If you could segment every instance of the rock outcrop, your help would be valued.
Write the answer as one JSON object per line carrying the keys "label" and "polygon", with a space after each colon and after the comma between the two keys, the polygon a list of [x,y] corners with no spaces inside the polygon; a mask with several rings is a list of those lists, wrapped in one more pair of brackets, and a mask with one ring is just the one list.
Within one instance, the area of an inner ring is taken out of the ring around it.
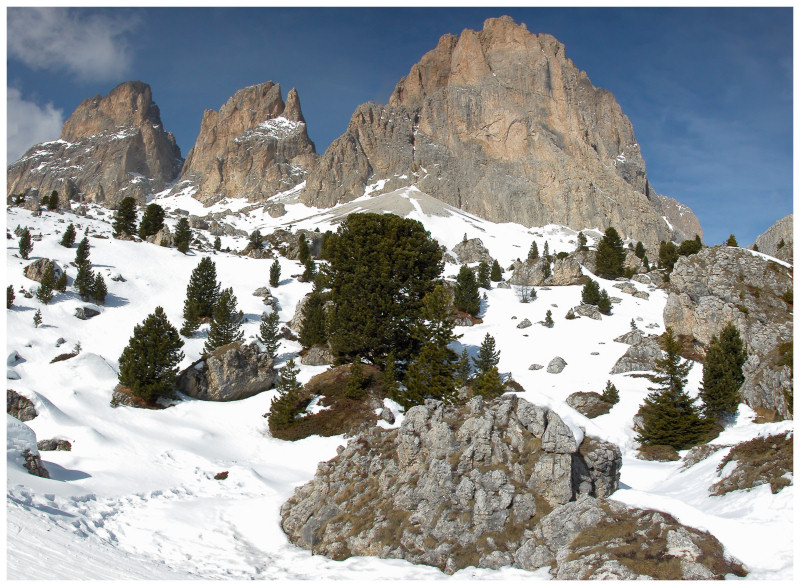
{"label": "rock outcrop", "polygon": [[639,371],[654,371],[656,367],[656,361],[662,357],[662,352],[659,344],[656,338],[642,335],[639,331],[633,331],[630,335],[621,341],[631,345],[625,353],[620,357],[611,370],[609,374],[615,374]]}
{"label": "rock outcrop", "polygon": [[33,420],[38,415],[34,406],[31,400],[17,393],[15,390],[7,389],[7,413],[22,422]]}
{"label": "rock outcrop", "polygon": [[745,382],[740,392],[742,398],[749,406],[773,411],[784,418],[791,418],[793,388],[790,365],[783,364],[787,346],[793,342],[792,304],[786,301],[786,293],[792,289],[792,271],[774,261],[770,261],[745,249],[733,247],[717,246],[701,250],[697,254],[679,258],[670,277],[670,291],[664,311],[665,326],[673,328],[675,334],[689,336],[702,345],[707,345],[713,336],[718,334],[729,321],[738,329],[746,346],[748,358],[744,366]]}
{"label": "rock outcrop", "polygon": [[556,258],[550,266],[548,273],[547,261],[542,258],[527,260],[515,264],[514,270],[509,282],[513,285],[528,286],[551,286],[574,285],[583,283],[580,263],[572,256],[564,258]]}
{"label": "rock outcrop", "polygon": [[[621,456],[617,446],[587,436],[580,444],[558,414],[510,395],[487,403],[477,396],[463,406],[448,406],[434,400],[409,409],[399,430],[373,429],[352,439],[335,459],[319,465],[315,479],[301,488],[281,507],[282,527],[294,544],[338,560],[357,555],[402,558],[412,562],[433,565],[449,573],[471,566],[495,568],[511,565],[529,570],[550,565],[553,576],[626,576],[634,579],[644,574],[635,554],[622,547],[621,533],[587,539],[593,530],[616,524],[634,529],[628,538],[657,559],[672,555],[687,563],[677,565],[677,578],[720,576],[736,569],[723,558],[721,545],[711,536],[682,526],[665,514],[632,509],[604,498],[617,489]],[[654,526],[660,530],[653,539],[647,532]],[[720,553],[712,562],[707,555]]]}
{"label": "rock outcrop", "polygon": [[217,111],[207,110],[204,114],[199,135],[184,164],[179,181],[173,188],[173,194],[193,189],[195,198],[208,205],[226,197],[246,198],[250,201],[263,201],[276,194],[290,189],[305,180],[308,170],[315,164],[317,157],[313,142],[309,139],[297,92],[294,88],[289,92],[285,104],[282,98],[280,85],[270,81],[239,90]]}
{"label": "rock outcrop", "polygon": [[247,398],[272,387],[276,377],[272,361],[265,353],[261,353],[256,343],[245,345],[239,343],[234,343],[218,349],[206,357],[192,364],[177,376],[177,388],[185,394],[198,399],[213,401],[231,401]]}
{"label": "rock outcrop", "polygon": [[12,461],[28,470],[33,475],[49,479],[49,473],[42,463],[38,452],[35,432],[28,426],[9,414],[7,418],[6,431],[6,445],[9,466]]}
{"label": "rock outcrop", "polygon": [[113,208],[126,196],[133,196],[139,204],[144,204],[147,195],[161,190],[178,176],[183,162],[180,151],[172,134],[164,130],[158,106],[153,102],[150,85],[135,80],[118,85],[105,97],[98,95],[82,102],[63,126],[60,140],[37,144],[7,168],[7,196],[23,194],[35,204],[54,190],[58,192],[62,202],[66,199],[97,202]]}
{"label": "rock outcrop", "polygon": [[548,34],[535,35],[506,16],[487,20],[482,31],[464,30],[460,36],[444,35],[434,49],[425,55],[396,86],[387,106],[369,102],[356,108],[345,133],[332,143],[309,176],[301,200],[322,208],[349,201],[368,193],[376,194],[411,185],[449,204],[492,221],[538,226],[553,222],[579,230],[589,227],[605,228],[613,225],[624,236],[643,241],[651,250],[662,240],[682,240],[702,233],[695,216],[687,207],[655,193],[650,185],[633,128],[610,92],[593,86],[588,77],[565,56],[564,46]]}
{"label": "rock outcrop", "polygon": [[778,221],[756,239],[753,245],[761,252],[789,263],[793,265],[793,213]]}
{"label": "rock outcrop", "polygon": [[48,267],[52,267],[54,278],[56,279],[60,278],[63,273],[63,271],[59,265],[52,260],[45,258],[40,258],[24,268],[24,274],[27,278],[40,283]]}
{"label": "rock outcrop", "polygon": [[609,402],[604,401],[598,393],[594,392],[576,392],[569,395],[565,401],[571,407],[588,418],[594,418],[609,412],[614,405]]}
{"label": "rock outcrop", "polygon": [[453,251],[459,264],[464,264],[477,263],[483,261],[491,265],[493,259],[487,249],[479,238],[473,238],[464,240],[453,247]]}

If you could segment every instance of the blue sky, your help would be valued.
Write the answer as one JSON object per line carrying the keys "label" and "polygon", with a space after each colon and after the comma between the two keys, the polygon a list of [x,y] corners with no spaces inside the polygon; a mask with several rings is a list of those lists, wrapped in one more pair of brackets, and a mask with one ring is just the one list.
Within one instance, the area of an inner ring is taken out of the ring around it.
{"label": "blue sky", "polygon": [[184,157],[195,143],[204,109],[217,109],[239,88],[269,80],[280,83],[284,93],[297,86],[310,137],[321,153],[345,129],[356,105],[371,100],[385,104],[395,84],[446,33],[458,34],[463,28],[481,29],[484,18],[508,14],[536,33],[550,33],[566,45],[566,55],[598,85],[612,92],[632,122],[655,190],[689,205],[699,217],[708,244],[720,243],[734,232],[740,244],[749,244],[773,222],[793,211],[792,8],[749,9],[743,8],[507,8],[335,8],[129,8],[125,9],[9,8],[7,14],[7,75],[8,159],[14,160],[35,143],[59,137],[61,124],[84,98],[106,93],[123,81],[136,79],[150,83],[166,129],[174,133]]}

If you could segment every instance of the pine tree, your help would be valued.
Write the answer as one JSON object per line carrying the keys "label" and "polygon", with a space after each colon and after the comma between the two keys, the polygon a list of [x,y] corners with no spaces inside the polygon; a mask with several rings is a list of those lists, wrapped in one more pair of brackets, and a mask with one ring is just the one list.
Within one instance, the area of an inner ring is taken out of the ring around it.
{"label": "pine tree", "polygon": [[472,360],[479,375],[487,373],[490,369],[498,364],[499,360],[499,352],[496,348],[496,340],[487,332],[477,352],[477,357]]}
{"label": "pine tree", "polygon": [[243,321],[243,312],[236,310],[237,300],[231,287],[221,291],[218,301],[214,307],[207,340],[204,346],[204,353],[208,354],[220,347],[243,340],[243,334],[240,327]]}
{"label": "pine tree", "polygon": [[258,339],[265,347],[265,352],[272,361],[276,358],[277,352],[279,346],[280,334],[278,327],[279,323],[279,317],[277,311],[274,311],[269,314],[262,314],[262,321],[261,321]]}
{"label": "pine tree", "polygon": [[214,241],[214,243],[213,247],[215,251],[220,251],[221,249],[221,240],[219,236],[217,236]]}
{"label": "pine tree", "polygon": [[276,384],[278,395],[273,398],[270,405],[269,426],[271,430],[285,429],[292,424],[297,413],[302,385],[298,382],[297,377],[299,370],[296,366],[293,357],[280,369]]}
{"label": "pine tree", "polygon": [[724,422],[733,418],[737,411],[740,401],[739,390],[744,382],[743,367],[747,357],[741,337],[737,328],[730,322],[721,330],[719,339],[714,335],[710,341],[703,366],[703,376],[700,393],[700,397],[704,404],[703,413],[707,419],[717,422]]}
{"label": "pine tree", "polygon": [[542,253],[543,258],[549,261],[550,254],[549,251],[549,245],[548,241],[545,241],[543,251],[543,255]]}
{"label": "pine tree", "polygon": [[171,394],[174,384],[178,365],[184,356],[180,349],[184,344],[177,331],[169,322],[162,308],[158,306],[141,324],[136,326],[127,346],[123,351],[119,360],[119,382],[130,389],[132,394],[149,402],[154,401],[158,396]]}
{"label": "pine tree", "polygon": [[617,231],[612,227],[608,227],[605,232],[597,247],[596,264],[596,273],[601,276],[610,279],[614,279],[624,274],[625,252],[623,242]]}
{"label": "pine tree", "polygon": [[50,211],[54,211],[58,209],[59,205],[59,198],[57,190],[53,190],[51,194],[47,200],[47,209]]}
{"label": "pine tree", "polygon": [[600,299],[600,288],[598,283],[590,278],[589,279],[582,289],[582,303],[587,304],[596,305]]}
{"label": "pine tree", "polygon": [[48,263],[44,271],[41,279],[40,286],[37,290],[36,296],[42,303],[47,304],[52,300],[54,293],[53,294],[54,286],[56,281],[54,273],[54,266],[52,263]]}
{"label": "pine tree", "polygon": [[356,356],[350,367],[349,377],[346,384],[345,393],[346,396],[352,399],[360,399],[364,394],[364,388],[365,380],[360,356]]}
{"label": "pine tree", "polygon": [[449,296],[443,285],[437,285],[432,292],[425,296],[422,314],[422,323],[416,327],[415,336],[423,343],[420,351],[412,360],[408,368],[405,380],[406,390],[397,401],[406,408],[423,403],[426,396],[452,403],[455,399],[455,368],[459,356],[447,346],[459,337],[453,335],[454,323],[450,314],[450,303]]}
{"label": "pine tree", "polygon": [[303,274],[301,276],[300,280],[304,282],[313,282],[316,272],[316,266],[313,260],[309,257],[306,262]]}
{"label": "pine tree", "polygon": [[69,224],[62,237],[60,244],[66,248],[71,248],[75,241],[76,236],[76,232],[73,224]]}
{"label": "pine tree", "polygon": [[673,270],[675,264],[679,257],[678,247],[672,242],[667,242],[661,241],[659,249],[659,254],[658,265],[669,273]]}
{"label": "pine tree", "polygon": [[255,229],[249,236],[249,240],[248,244],[251,250],[262,250],[262,236],[259,229]]}
{"label": "pine tree", "polygon": [[181,334],[188,337],[192,335],[198,328],[202,319],[212,317],[214,308],[220,296],[220,285],[217,281],[216,266],[210,257],[203,257],[192,272],[187,288],[183,314],[184,323],[181,329]]}
{"label": "pine tree", "polygon": [[159,204],[151,203],[146,208],[139,227],[139,236],[144,239],[150,236],[157,234],[163,227],[163,223],[165,216],[164,210]]}
{"label": "pine tree", "polygon": [[176,224],[174,238],[173,240],[179,252],[186,254],[189,250],[192,237],[192,233],[188,221],[185,217],[181,217]]}
{"label": "pine tree", "polygon": [[502,380],[497,367],[493,366],[485,373],[476,376],[474,384],[472,386],[472,390],[475,395],[479,395],[487,398],[498,397],[505,392]]}
{"label": "pine tree", "polygon": [[480,312],[480,300],[478,286],[473,271],[465,265],[462,265],[457,277],[456,283],[454,288],[453,303],[456,308],[461,311],[474,316]]}
{"label": "pine tree", "polygon": [[538,246],[536,242],[537,241],[533,241],[529,250],[528,256],[528,260],[535,260],[539,258],[539,255]]}
{"label": "pine tree", "polygon": [[307,266],[311,260],[311,256],[310,249],[308,243],[304,234],[300,234],[298,241],[298,259],[302,265]]}
{"label": "pine tree", "polygon": [[92,288],[92,297],[100,304],[104,304],[108,291],[104,280],[101,274],[97,272]]}
{"label": "pine tree", "polygon": [[630,323],[630,327],[632,331],[638,330],[638,327],[633,318],[632,318]]}
{"label": "pine tree", "polygon": [[577,236],[578,246],[577,250],[579,251],[583,251],[588,250],[587,243],[588,242],[586,237],[583,232],[579,232]]}
{"label": "pine tree", "polygon": [[668,327],[664,341],[665,357],[656,360],[655,374],[648,377],[657,387],[648,388],[652,391],[646,398],[640,410],[642,421],[636,440],[643,445],[670,445],[676,450],[683,450],[695,445],[700,439],[707,429],[693,400],[684,390],[692,362],[681,360],[679,343],[674,336],[672,329]]}
{"label": "pine tree", "polygon": [[92,296],[95,280],[95,276],[90,263],[86,262],[78,266],[78,271],[74,281],[74,285],[82,299],[87,300]]}
{"label": "pine tree", "polygon": [[299,341],[305,347],[309,347],[315,344],[322,344],[327,341],[326,320],[326,315],[324,307],[324,300],[322,294],[316,292],[312,292],[304,308],[304,317],[301,328]]}
{"label": "pine tree", "polygon": [[738,247],[738,244],[736,239],[734,235],[730,233],[730,235],[726,242],[726,246],[733,247]]}
{"label": "pine tree", "polygon": [[481,261],[479,264],[477,274],[477,282],[479,286],[488,289],[491,287],[490,278],[490,269],[488,263],[485,261]]}
{"label": "pine tree", "polygon": [[14,289],[12,285],[7,286],[7,309],[10,309],[13,305],[13,304],[15,297]]}
{"label": "pine tree", "polygon": [[84,237],[79,244],[76,251],[75,265],[79,267],[90,262],[90,246],[87,237]]}
{"label": "pine tree", "polygon": [[27,260],[29,256],[33,249],[33,244],[30,232],[26,227],[22,233],[20,237],[18,247],[21,258]]}
{"label": "pine tree", "polygon": [[41,312],[38,308],[33,317],[33,320],[35,328],[39,328],[38,327],[42,322],[42,316]]}
{"label": "pine tree", "polygon": [[132,197],[128,196],[121,200],[115,214],[112,226],[114,237],[119,237],[123,235],[133,236],[137,233],[136,226],[136,200]]}
{"label": "pine tree", "polygon": [[271,287],[279,287],[281,268],[280,263],[278,259],[276,258],[270,267],[269,276],[269,283]]}
{"label": "pine tree", "polygon": [[457,362],[455,372],[456,384],[459,389],[467,384],[472,374],[472,370],[469,355],[466,348],[464,348]]}
{"label": "pine tree", "polygon": [[548,309],[546,315],[544,322],[544,325],[549,328],[552,328],[554,324],[553,318],[552,317],[552,313],[550,309]]}
{"label": "pine tree", "polygon": [[395,401],[398,395],[399,389],[397,378],[396,361],[396,356],[393,350],[386,357],[382,379],[382,388],[387,397]]}
{"label": "pine tree", "polygon": [[701,242],[697,239],[688,239],[684,240],[678,248],[678,252],[679,256],[686,256],[690,255],[695,254],[701,250],[702,246]]}
{"label": "pine tree", "polygon": [[617,389],[613,383],[609,380],[608,380],[605,388],[602,393],[600,397],[603,401],[613,404],[619,403],[619,393]]}
{"label": "pine tree", "polygon": [[56,280],[54,289],[60,292],[65,292],[68,284],[68,279],[66,271],[62,271],[62,272],[58,279]]}
{"label": "pine tree", "polygon": [[550,277],[552,273],[551,272],[550,262],[549,257],[550,256],[547,255],[543,256],[543,277],[546,279]]}
{"label": "pine tree", "polygon": [[600,293],[598,300],[597,305],[599,312],[606,315],[610,315],[612,306],[607,292],[604,288]]}
{"label": "pine tree", "polygon": [[490,277],[491,281],[498,282],[502,281],[503,277],[502,274],[502,270],[497,260],[494,260],[491,268],[491,272]]}
{"label": "pine tree", "polygon": [[634,253],[639,259],[643,259],[646,254],[646,250],[642,242],[638,241],[635,247]]}

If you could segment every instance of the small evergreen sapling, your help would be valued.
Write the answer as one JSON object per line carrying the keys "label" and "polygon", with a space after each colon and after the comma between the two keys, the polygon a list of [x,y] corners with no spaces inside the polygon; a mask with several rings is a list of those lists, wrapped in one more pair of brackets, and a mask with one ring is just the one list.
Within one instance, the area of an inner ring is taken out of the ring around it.
{"label": "small evergreen sapling", "polygon": [[491,281],[498,282],[502,281],[503,277],[502,276],[502,270],[497,260],[494,260],[491,268],[491,272],[490,277]]}
{"label": "small evergreen sapling", "polygon": [[12,285],[7,286],[7,309],[10,309],[13,305],[13,304],[15,297],[14,289]]}
{"label": "small evergreen sapling", "polygon": [[132,394],[152,403],[158,396],[171,394],[174,385],[178,365],[184,356],[180,349],[184,344],[177,331],[169,322],[162,308],[160,306],[141,323],[134,328],[134,333],[119,359],[119,382],[130,389]]}
{"label": "small evergreen sapling", "polygon": [[71,248],[75,241],[76,236],[76,232],[73,224],[69,224],[69,225],[65,231],[60,242],[61,246],[67,248]]}
{"label": "small evergreen sapling", "polygon": [[243,321],[243,312],[236,310],[237,300],[233,293],[232,288],[227,288],[221,292],[218,300],[214,307],[207,340],[204,346],[204,353],[208,354],[220,347],[243,340],[243,334],[240,327]]}
{"label": "small evergreen sapling", "polygon": [[30,232],[26,227],[22,233],[19,239],[18,249],[21,257],[26,260],[30,257],[29,256],[33,249],[33,244]]}
{"label": "small evergreen sapling", "polygon": [[638,330],[638,326],[636,324],[634,319],[632,317],[630,324],[631,330],[634,331]]}
{"label": "small evergreen sapling", "polygon": [[92,288],[92,296],[98,304],[104,304],[108,292],[107,287],[103,278],[101,274],[97,272]]}
{"label": "small evergreen sapling", "polygon": [[467,384],[472,374],[472,370],[470,362],[470,358],[466,348],[464,348],[460,356],[456,366],[456,385],[460,388]]}
{"label": "small evergreen sapling", "polygon": [[54,289],[60,292],[65,292],[68,284],[68,278],[65,270],[61,274],[55,283]]}
{"label": "small evergreen sapling", "polygon": [[37,328],[42,322],[42,316],[41,312],[38,308],[33,317],[34,327]]}
{"label": "small evergreen sapling", "polygon": [[215,251],[220,251],[221,249],[221,240],[219,236],[217,236],[214,241],[214,243],[213,247]]}
{"label": "small evergreen sapling", "polygon": [[577,236],[578,247],[577,250],[579,251],[583,251],[588,250],[587,243],[587,237],[581,232],[579,232]]}
{"label": "small evergreen sapling", "polygon": [[549,328],[552,328],[554,324],[553,318],[552,317],[552,313],[550,309],[548,309],[546,315],[544,322],[544,325]]}
{"label": "small evergreen sapling", "polygon": [[279,345],[280,335],[278,327],[279,323],[278,312],[274,311],[269,314],[262,314],[258,339],[265,346],[265,352],[268,356],[270,360],[275,360]]}
{"label": "small evergreen sapling", "polygon": [[189,250],[192,237],[192,233],[188,221],[185,217],[181,217],[176,224],[174,238],[174,242],[179,252],[186,254]]}
{"label": "small evergreen sapling", "polygon": [[473,360],[477,372],[474,383],[472,387],[473,393],[486,397],[493,397],[501,395],[504,390],[502,381],[497,366],[499,359],[499,352],[496,348],[495,340],[491,335],[487,333],[482,342],[477,354],[477,358]]}
{"label": "small evergreen sapling", "polygon": [[582,289],[582,294],[581,299],[584,304],[597,305],[600,299],[600,290],[598,282],[595,281],[590,278],[589,279]]}
{"label": "small evergreen sapling", "polygon": [[537,241],[533,241],[529,250],[528,256],[528,260],[535,260],[539,258],[539,253],[538,246],[536,242]]}
{"label": "small evergreen sapling", "polygon": [[605,388],[600,396],[601,400],[613,404],[619,403],[619,393],[617,389],[613,383],[609,380],[608,380]]}
{"label": "small evergreen sapling", "polygon": [[477,282],[480,287],[487,289],[491,288],[490,277],[490,269],[488,263],[485,261],[481,261],[479,264],[477,274]]}
{"label": "small evergreen sapling", "polygon": [[280,282],[280,278],[281,268],[279,260],[276,258],[270,267],[269,276],[269,283],[271,287],[278,287]]}
{"label": "small evergreen sapling", "polygon": [[458,310],[474,316],[480,312],[480,300],[478,288],[478,284],[475,279],[475,275],[471,269],[465,265],[462,265],[458,274],[454,290],[453,299],[453,304]]}
{"label": "small evergreen sapling", "polygon": [[273,398],[270,405],[269,426],[271,430],[285,429],[292,424],[297,413],[302,385],[298,382],[297,377],[299,370],[296,366],[293,357],[280,369],[276,384],[278,395]]}
{"label": "small evergreen sapling", "polygon": [[735,234],[730,234],[730,235],[726,242],[726,246],[733,247],[738,247],[738,243],[734,235]]}
{"label": "small evergreen sapling", "polygon": [[356,356],[350,367],[350,371],[345,390],[345,395],[352,399],[360,399],[364,394],[365,379],[360,356]]}
{"label": "small evergreen sapling", "polygon": [[81,265],[89,263],[90,251],[90,246],[88,241],[88,237],[84,237],[80,242],[76,251],[75,264],[76,266],[80,267]]}
{"label": "small evergreen sapling", "polygon": [[42,303],[47,304],[52,300],[54,294],[53,292],[56,280],[54,274],[54,266],[52,263],[48,263],[42,276],[39,289],[37,289],[36,296]]}
{"label": "small evergreen sapling", "polygon": [[136,225],[136,200],[129,196],[122,199],[115,213],[114,220],[112,224],[113,230],[113,236],[117,238],[124,235],[131,236],[137,234]]}
{"label": "small evergreen sapling", "polygon": [[600,293],[597,305],[599,312],[606,315],[610,315],[612,306],[610,299],[606,290],[604,288]]}

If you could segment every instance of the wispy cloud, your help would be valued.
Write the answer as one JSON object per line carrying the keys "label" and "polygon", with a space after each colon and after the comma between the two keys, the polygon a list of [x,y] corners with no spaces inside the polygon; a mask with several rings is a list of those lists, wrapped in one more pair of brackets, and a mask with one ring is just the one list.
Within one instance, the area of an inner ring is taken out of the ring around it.
{"label": "wispy cloud", "polygon": [[25,100],[19,90],[15,88],[9,88],[7,96],[7,163],[15,161],[29,148],[34,144],[59,138],[64,119],[64,115],[62,110],[54,108],[51,102],[42,107],[31,101]]}
{"label": "wispy cloud", "polygon": [[139,19],[129,13],[92,12],[65,8],[7,8],[7,43],[9,56],[34,69],[61,70],[65,69],[84,81],[104,81],[117,79],[129,70],[133,58],[127,36],[139,26]]}

